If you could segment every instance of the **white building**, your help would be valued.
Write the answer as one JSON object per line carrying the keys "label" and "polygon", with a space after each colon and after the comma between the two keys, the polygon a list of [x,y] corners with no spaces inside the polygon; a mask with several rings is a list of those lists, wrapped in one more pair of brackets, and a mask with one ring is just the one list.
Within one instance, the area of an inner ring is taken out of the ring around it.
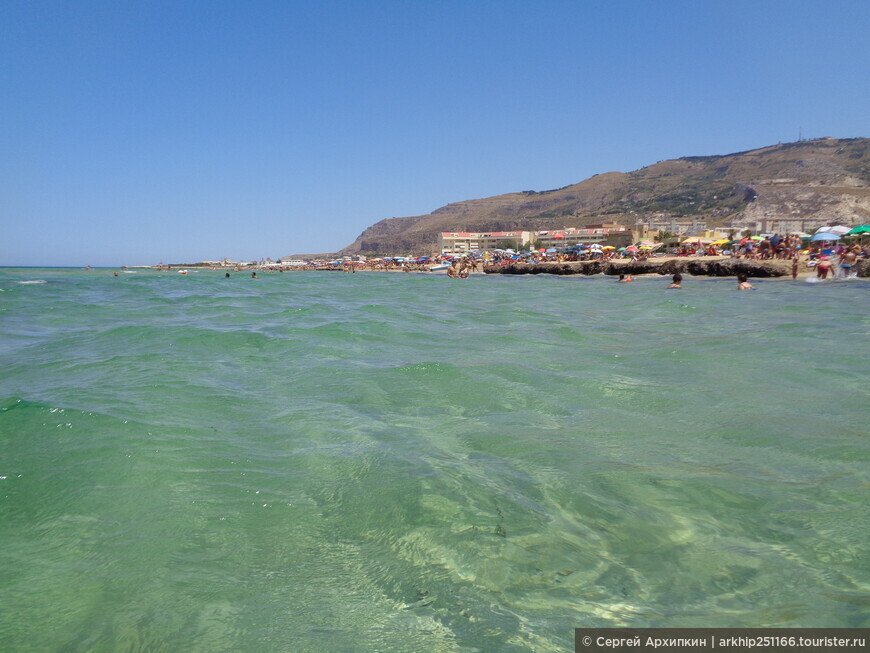
{"label": "white building", "polygon": [[499,232],[443,232],[439,234],[438,248],[441,255],[456,255],[495,249],[499,246],[510,242],[521,248],[528,243],[528,231],[503,231]]}
{"label": "white building", "polygon": [[618,224],[589,225],[585,228],[567,228],[559,230],[483,232],[442,232],[439,236],[439,252],[443,255],[457,255],[492,250],[500,247],[525,249],[531,246],[547,249],[552,248],[561,249],[574,245],[600,243],[618,246],[631,244],[632,238],[632,231]]}

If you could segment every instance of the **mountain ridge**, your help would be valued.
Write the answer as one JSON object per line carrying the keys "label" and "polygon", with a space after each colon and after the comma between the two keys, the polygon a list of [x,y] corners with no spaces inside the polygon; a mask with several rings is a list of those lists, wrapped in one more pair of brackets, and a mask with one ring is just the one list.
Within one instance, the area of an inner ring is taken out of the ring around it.
{"label": "mountain ridge", "polygon": [[712,226],[749,224],[766,217],[805,217],[852,223],[870,221],[870,138],[826,138],[767,146],[724,155],[689,156],[660,161],[631,172],[604,172],[564,187],[543,191],[518,191],[497,196],[453,202],[422,215],[384,219],[366,228],[355,241],[338,252],[343,255],[426,254],[435,251],[440,231],[544,230],[583,226],[590,223],[615,222],[631,227],[639,221],[675,218],[697,218]]}

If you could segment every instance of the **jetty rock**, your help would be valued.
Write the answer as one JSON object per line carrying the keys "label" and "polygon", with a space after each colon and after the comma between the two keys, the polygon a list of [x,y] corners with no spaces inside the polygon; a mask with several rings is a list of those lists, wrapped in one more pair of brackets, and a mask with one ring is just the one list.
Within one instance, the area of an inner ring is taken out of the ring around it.
{"label": "jetty rock", "polygon": [[525,274],[592,275],[601,274],[617,276],[622,274],[629,275],[651,274],[672,275],[677,273],[698,276],[728,277],[742,274],[757,278],[781,277],[791,274],[791,261],[787,260],[760,261],[736,259],[671,259],[661,261],[657,260],[637,261],[591,261],[536,263],[513,263],[505,265],[484,266],[484,272],[488,274],[508,274],[521,275]]}

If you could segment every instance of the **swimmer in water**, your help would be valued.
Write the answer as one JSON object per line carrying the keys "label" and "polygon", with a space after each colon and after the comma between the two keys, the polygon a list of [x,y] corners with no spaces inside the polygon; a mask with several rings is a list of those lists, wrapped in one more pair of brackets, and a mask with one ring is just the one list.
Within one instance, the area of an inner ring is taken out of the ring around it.
{"label": "swimmer in water", "polygon": [[671,289],[680,289],[681,287],[682,277],[680,273],[673,274],[672,283],[666,288]]}

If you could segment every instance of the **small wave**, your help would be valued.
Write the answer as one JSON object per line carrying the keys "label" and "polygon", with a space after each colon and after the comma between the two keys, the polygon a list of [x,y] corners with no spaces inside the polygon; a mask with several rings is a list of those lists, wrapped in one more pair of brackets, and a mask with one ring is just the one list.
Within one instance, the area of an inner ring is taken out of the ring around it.
{"label": "small wave", "polygon": [[23,281],[18,281],[17,283],[21,285],[36,285],[48,283],[44,280],[25,280]]}
{"label": "small wave", "polygon": [[839,277],[835,276],[828,279],[824,279],[817,277],[807,277],[804,282],[813,284],[818,283],[838,283],[858,281],[862,281],[862,278],[855,276],[843,277]]}

